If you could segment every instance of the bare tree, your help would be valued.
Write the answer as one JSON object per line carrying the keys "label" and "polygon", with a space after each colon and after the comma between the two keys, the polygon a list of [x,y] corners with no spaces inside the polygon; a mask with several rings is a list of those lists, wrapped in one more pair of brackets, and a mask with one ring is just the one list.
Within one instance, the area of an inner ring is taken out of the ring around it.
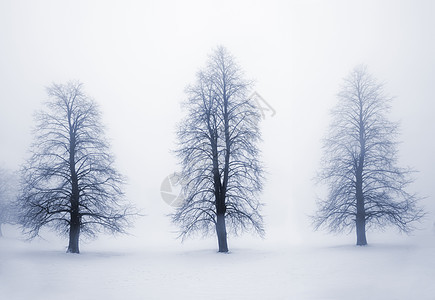
{"label": "bare tree", "polygon": [[4,236],[3,235],[1,226],[4,224],[16,224],[16,210],[14,206],[15,201],[17,196],[17,185],[18,181],[14,173],[4,168],[0,168],[0,237]]}
{"label": "bare tree", "polygon": [[109,146],[103,137],[104,133],[100,120],[100,113],[97,104],[84,94],[81,83],[75,82],[69,82],[65,84],[52,84],[47,90],[50,100],[46,105],[47,110],[37,113],[36,118],[37,125],[34,134],[35,141],[31,148],[32,155],[22,170],[22,193],[19,199],[21,210],[21,221],[28,234],[32,238],[38,235],[41,227],[48,226],[58,232],[69,236],[69,244],[67,252],[74,253],[79,253],[79,241],[80,233],[92,236],[103,229],[112,233],[123,232],[125,227],[128,223],[128,217],[132,212],[132,207],[124,201],[122,189],[123,183],[123,177],[115,170],[113,157],[109,152]]}
{"label": "bare tree", "polygon": [[220,252],[228,252],[227,237],[227,225],[235,235],[243,231],[252,229],[262,237],[264,233],[262,217],[259,213],[260,204],[258,196],[262,189],[263,171],[259,158],[259,150],[256,144],[261,140],[258,124],[261,117],[254,103],[246,94],[250,83],[244,80],[240,69],[226,49],[219,47],[210,58],[204,71],[198,73],[196,84],[187,89],[188,99],[186,105],[188,112],[187,118],[181,123],[178,133],[179,147],[176,152],[181,162],[182,172],[183,192],[186,198],[172,217],[174,223],[181,227],[181,237],[184,238],[190,234],[198,231],[206,235],[216,230]]}
{"label": "bare tree", "polygon": [[417,206],[418,197],[405,191],[408,184],[412,182],[410,177],[412,170],[397,167],[397,146],[398,124],[389,121],[386,116],[390,109],[391,98],[385,95],[383,84],[379,84],[374,78],[367,73],[365,66],[359,66],[354,69],[344,81],[344,85],[338,95],[339,102],[332,112],[333,120],[330,129],[329,135],[324,144],[324,152],[323,169],[319,176],[319,180],[325,182],[328,188],[328,195],[326,199],[319,202],[320,209],[314,218],[315,228],[326,227],[333,231],[341,231],[347,228],[352,229],[356,227],[357,245],[366,245],[366,226],[383,227],[387,225],[397,226],[402,231],[407,232],[414,229],[414,222],[420,220],[425,213]]}

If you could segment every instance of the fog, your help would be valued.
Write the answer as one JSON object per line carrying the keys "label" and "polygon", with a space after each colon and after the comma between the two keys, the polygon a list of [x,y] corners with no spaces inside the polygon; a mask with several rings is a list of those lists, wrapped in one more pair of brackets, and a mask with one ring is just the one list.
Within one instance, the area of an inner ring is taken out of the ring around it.
{"label": "fog", "polygon": [[276,112],[274,116],[266,115],[261,125],[263,158],[268,174],[262,200],[265,204],[264,210],[267,239],[283,239],[297,243],[326,236],[325,232],[313,233],[309,217],[316,210],[315,199],[322,194],[322,187],[314,185],[313,179],[320,167],[321,147],[329,122],[329,111],[334,105],[343,78],[358,64],[366,64],[370,73],[386,84],[386,91],[395,98],[390,119],[401,122],[400,166],[410,166],[419,171],[411,190],[427,198],[421,201],[429,213],[421,227],[429,231],[435,222],[433,201],[435,170],[435,144],[433,85],[435,74],[435,26],[434,1],[165,1],[1,1],[0,9],[0,164],[14,170],[24,163],[32,138],[33,114],[47,99],[45,88],[53,82],[62,83],[72,79],[83,81],[86,92],[99,103],[119,171],[128,177],[126,195],[146,216],[138,220],[133,231],[136,236],[151,235],[157,239],[172,239],[176,236],[167,216],[173,210],[161,199],[160,186],[165,177],[180,169],[174,156],[176,124],[184,117],[181,103],[185,98],[184,87],[194,82],[196,72],[204,66],[208,56],[216,46],[223,45],[234,55],[248,78],[255,80],[255,89]]}

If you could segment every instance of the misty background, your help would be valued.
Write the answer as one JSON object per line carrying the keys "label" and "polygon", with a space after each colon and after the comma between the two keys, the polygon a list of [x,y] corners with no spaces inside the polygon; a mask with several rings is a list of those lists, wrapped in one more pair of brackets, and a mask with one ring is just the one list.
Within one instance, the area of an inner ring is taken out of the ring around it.
{"label": "misty background", "polygon": [[[15,171],[23,163],[32,140],[33,114],[47,99],[45,88],[53,82],[64,83],[71,79],[83,81],[85,92],[100,104],[103,119],[119,171],[129,178],[125,196],[147,215],[137,220],[132,232],[141,239],[142,233],[152,234],[155,239],[170,240],[176,236],[167,214],[174,210],[161,199],[160,186],[165,177],[179,169],[171,149],[175,149],[175,130],[183,115],[181,104],[185,97],[184,90],[187,85],[194,83],[196,72],[204,66],[208,56],[217,45],[223,45],[233,54],[248,78],[256,80],[255,90],[277,111],[275,116],[267,115],[261,125],[263,159],[268,173],[263,195],[266,239],[291,241],[296,243],[325,236],[324,232],[313,233],[309,216],[316,211],[316,198],[322,194],[322,186],[315,186],[313,179],[320,167],[322,141],[329,125],[329,111],[336,103],[336,95],[345,76],[358,64],[367,64],[369,74],[386,83],[385,90],[394,98],[390,120],[401,122],[398,166],[409,166],[419,171],[410,189],[427,198],[421,202],[429,214],[421,226],[424,231],[433,230],[435,205],[433,201],[435,170],[435,138],[433,83],[435,76],[435,1],[133,1],[0,1],[0,165]],[[353,244],[354,234],[348,240]]]}

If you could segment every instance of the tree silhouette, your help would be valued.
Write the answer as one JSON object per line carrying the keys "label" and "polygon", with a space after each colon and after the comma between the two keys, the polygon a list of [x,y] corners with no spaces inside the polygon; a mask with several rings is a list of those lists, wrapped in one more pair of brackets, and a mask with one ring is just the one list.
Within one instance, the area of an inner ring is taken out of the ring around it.
{"label": "tree silhouette", "polygon": [[391,98],[385,95],[383,84],[379,84],[374,78],[367,73],[366,67],[360,66],[354,69],[344,81],[344,85],[338,95],[339,102],[332,112],[333,119],[328,137],[325,141],[324,148],[323,170],[319,175],[319,180],[327,184],[328,190],[328,195],[325,200],[319,202],[319,210],[314,219],[315,228],[326,227],[333,231],[342,231],[343,229],[356,227],[357,245],[366,245],[366,226],[383,227],[387,225],[393,225],[405,232],[412,230],[414,222],[420,220],[425,213],[417,206],[418,197],[405,191],[408,184],[412,182],[410,176],[411,170],[397,167],[397,146],[398,124],[392,122],[387,119],[386,115],[390,109]]}
{"label": "tree silhouette", "polygon": [[97,104],[84,94],[81,83],[75,82],[69,82],[65,84],[53,84],[47,90],[50,100],[46,105],[46,111],[39,112],[36,117],[35,141],[31,148],[32,155],[22,170],[22,191],[19,200],[21,208],[21,222],[31,238],[37,236],[42,226],[48,226],[62,234],[69,235],[69,244],[67,252],[79,253],[79,239],[80,233],[92,236],[103,229],[113,233],[118,232],[124,232],[124,228],[128,225],[128,216],[132,214],[132,207],[124,202],[122,189],[123,179],[113,166],[114,161],[112,156],[109,152],[109,146],[103,137],[104,133],[100,120],[100,114]]}
{"label": "tree silhouette", "polygon": [[186,198],[172,217],[174,223],[181,227],[181,234],[183,238],[194,232],[201,232],[206,235],[216,230],[220,252],[228,252],[227,237],[227,226],[236,234],[242,231],[252,229],[260,235],[264,234],[262,218],[259,212],[260,204],[258,196],[262,189],[263,171],[259,158],[259,150],[256,144],[261,140],[258,125],[261,116],[253,101],[247,95],[247,90],[250,84],[242,78],[241,70],[224,47],[218,47],[209,60],[206,69],[198,73],[196,84],[187,89],[188,99],[186,106],[189,113],[180,126],[178,133],[179,146],[176,152],[182,166],[181,181],[184,185],[183,192]]}

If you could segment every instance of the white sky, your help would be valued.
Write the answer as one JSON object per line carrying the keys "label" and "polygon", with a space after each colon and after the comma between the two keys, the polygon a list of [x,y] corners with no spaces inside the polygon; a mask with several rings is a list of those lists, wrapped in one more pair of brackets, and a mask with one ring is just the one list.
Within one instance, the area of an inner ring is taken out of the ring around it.
{"label": "white sky", "polygon": [[[432,115],[435,109],[433,94],[435,70],[435,1],[23,1],[1,0],[0,5],[0,163],[14,170],[22,163],[31,140],[32,114],[46,98],[44,87],[53,82],[61,83],[71,79],[82,81],[88,94],[100,104],[120,171],[129,177],[127,196],[148,214],[142,226],[161,226],[163,232],[168,232],[169,220],[165,215],[172,211],[161,199],[159,192],[161,182],[168,174],[177,170],[176,161],[170,151],[175,145],[175,126],[182,118],[180,103],[184,98],[184,88],[194,81],[196,72],[204,66],[207,57],[215,46],[224,45],[236,58],[248,77],[257,81],[255,89],[277,112],[262,123],[264,160],[269,173],[266,188],[262,198],[265,204],[266,225],[270,236],[285,234],[292,240],[303,239],[309,231],[307,215],[314,213],[317,188],[311,181],[320,165],[321,140],[325,135],[331,109],[342,80],[355,65],[365,63],[372,74],[386,83],[386,90],[395,97],[392,120],[402,120],[401,166],[409,165],[420,171],[412,188],[428,198],[424,202],[428,209],[435,210],[433,202],[435,171],[435,127]],[[425,226],[431,226],[435,219],[431,213]]]}

